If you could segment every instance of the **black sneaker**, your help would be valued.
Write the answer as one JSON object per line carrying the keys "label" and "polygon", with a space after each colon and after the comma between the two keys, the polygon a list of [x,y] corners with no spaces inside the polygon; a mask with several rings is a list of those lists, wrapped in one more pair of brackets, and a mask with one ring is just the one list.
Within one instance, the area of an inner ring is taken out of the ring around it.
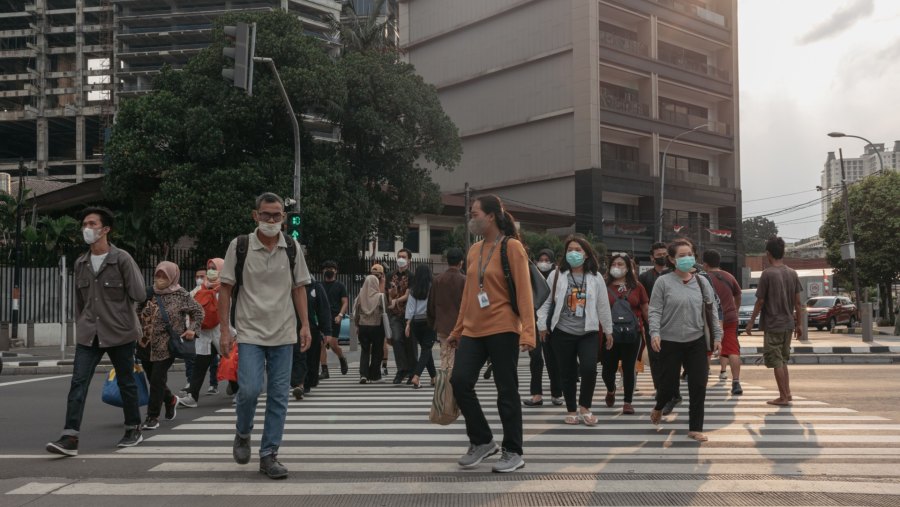
{"label": "black sneaker", "polygon": [[243,465],[249,463],[251,451],[250,450],[250,438],[243,438],[236,434],[233,445],[233,457],[236,463]]}
{"label": "black sneaker", "polygon": [[49,453],[58,454],[66,456],[78,456],[78,437],[69,435],[64,435],[56,441],[48,443],[45,448]]}
{"label": "black sneaker", "polygon": [[150,417],[148,416],[145,421],[140,427],[144,430],[154,430],[159,428],[159,422],[158,418],[154,417]]}
{"label": "black sneaker", "polygon": [[303,398],[304,392],[304,388],[301,386],[295,386],[297,387],[292,388],[292,394],[296,400],[302,400]]}
{"label": "black sneaker", "polygon": [[490,379],[492,375],[493,365],[489,364],[486,369],[484,373],[483,378],[486,380]]}
{"label": "black sneaker", "polygon": [[389,370],[387,364],[388,363],[383,363],[382,368],[382,375],[384,376],[388,376],[389,374]]}
{"label": "black sneaker", "polygon": [[[345,357],[339,357],[339,359],[341,374],[344,375],[348,374],[349,368],[349,366],[347,361]],[[385,375],[387,375],[386,372]]]}
{"label": "black sneaker", "polygon": [[166,420],[173,420],[176,415],[176,410],[178,403],[178,397],[173,396],[169,403],[166,403],[164,416]]}
{"label": "black sneaker", "polygon": [[733,381],[732,384],[732,388],[731,393],[734,395],[742,395],[743,391],[741,385],[739,381]]}
{"label": "black sneaker", "polygon": [[268,455],[260,458],[260,465],[259,469],[260,473],[263,473],[271,479],[283,479],[288,477],[288,470],[278,461],[276,455]]}
{"label": "black sneaker", "polygon": [[321,372],[319,376],[320,379],[329,379],[330,377],[329,371],[327,366],[323,365],[322,364],[321,371]]}
{"label": "black sneaker", "polygon": [[125,434],[119,442],[118,441],[117,447],[123,448],[126,447],[133,447],[141,443],[143,439],[140,429],[136,428],[126,430]]}

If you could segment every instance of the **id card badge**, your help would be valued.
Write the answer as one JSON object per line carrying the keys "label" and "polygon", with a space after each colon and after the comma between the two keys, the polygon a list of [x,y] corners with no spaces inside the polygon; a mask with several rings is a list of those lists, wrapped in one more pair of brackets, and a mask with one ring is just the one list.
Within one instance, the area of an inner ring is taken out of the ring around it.
{"label": "id card badge", "polygon": [[477,296],[480,308],[485,308],[489,306],[490,304],[489,299],[487,293],[482,290]]}
{"label": "id card badge", "polygon": [[580,318],[584,317],[585,313],[585,309],[584,305],[580,304],[579,303],[576,307],[575,314],[576,317]]}

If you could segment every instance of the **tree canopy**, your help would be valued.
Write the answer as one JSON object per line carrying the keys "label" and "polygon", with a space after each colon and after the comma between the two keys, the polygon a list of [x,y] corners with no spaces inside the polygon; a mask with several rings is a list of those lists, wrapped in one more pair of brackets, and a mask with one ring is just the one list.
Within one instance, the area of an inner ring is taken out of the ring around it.
{"label": "tree canopy", "polygon": [[778,229],[774,221],[764,217],[754,217],[743,220],[742,227],[742,237],[745,253],[750,254],[759,254],[765,252],[765,243],[769,238],[778,234]]}
{"label": "tree canopy", "polygon": [[306,125],[301,123],[303,241],[320,257],[353,255],[376,231],[400,236],[417,213],[439,211],[439,191],[430,176],[430,170],[452,170],[461,157],[461,147],[456,128],[442,109],[435,90],[418,76],[412,66],[401,61],[396,50],[357,50],[336,58],[327,55],[321,40],[305,35],[299,19],[285,12],[256,14],[236,13],[218,19],[212,45],[190,61],[184,70],[163,69],[151,94],[122,102],[107,151],[109,171],[104,188],[110,199],[126,203],[123,210],[140,241],[170,245],[184,235],[196,238],[200,252],[220,255],[230,238],[253,229],[250,211],[255,196],[266,190],[284,196],[292,194],[293,144],[290,122],[269,69],[256,66],[252,98],[221,79],[223,36],[222,26],[240,21],[257,22],[256,55],[274,59],[296,113],[322,119],[341,129],[338,142],[316,141]]}

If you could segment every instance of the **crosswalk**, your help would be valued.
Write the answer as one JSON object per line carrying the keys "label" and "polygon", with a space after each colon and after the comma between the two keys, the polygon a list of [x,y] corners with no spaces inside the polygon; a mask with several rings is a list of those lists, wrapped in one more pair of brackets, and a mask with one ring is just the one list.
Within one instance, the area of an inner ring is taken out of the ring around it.
{"label": "crosswalk", "polygon": [[[533,483],[556,478],[552,490],[558,494],[587,495],[635,491],[635,480],[652,480],[654,484],[637,487],[675,496],[661,502],[673,505],[684,492],[725,495],[747,492],[795,495],[784,502],[819,504],[827,501],[814,495],[868,494],[847,502],[876,505],[869,499],[900,499],[900,423],[798,395],[791,407],[773,407],[764,402],[778,396],[774,391],[745,383],[743,396],[730,395],[730,383],[711,376],[706,400],[705,431],[711,440],[701,445],[687,438],[687,399],[656,428],[648,421],[654,393],[649,374],[641,374],[634,400],[635,415],[621,414],[621,390],[612,409],[603,404],[604,386],[599,380],[593,410],[600,422],[594,427],[564,425],[565,409],[547,403],[540,407],[523,407],[526,469],[507,477],[490,474],[491,463],[485,461],[477,471],[460,471],[455,462],[468,446],[463,418],[445,427],[428,422],[432,391],[387,383],[359,385],[356,377],[335,375],[324,382],[302,401],[290,399],[284,437],[278,456],[293,474],[287,483],[258,482],[253,464],[243,467],[232,462],[231,445],[234,435],[235,409],[229,405],[214,409],[181,410],[175,423],[161,431],[149,433],[141,446],[115,451],[114,458],[147,460],[147,478],[165,480],[167,494],[180,495],[176,479],[201,470],[206,476],[186,482],[185,494],[236,495],[297,495],[312,498],[322,495],[367,495],[366,502],[379,495],[400,505],[439,505],[431,502],[417,503],[418,494],[465,493],[479,506],[481,495],[536,494],[547,489]],[[498,443],[502,435],[493,382],[479,379],[477,391]],[[61,486],[54,494],[89,495],[86,482]],[[257,412],[252,445],[258,447],[265,409],[263,396]],[[135,482],[125,495],[152,495],[154,490],[145,482]],[[523,359],[519,372],[521,396],[526,400],[529,372]],[[50,484],[34,482],[11,493],[33,494]],[[548,504],[570,500],[546,498]],[[709,480],[720,475],[729,480]]]}

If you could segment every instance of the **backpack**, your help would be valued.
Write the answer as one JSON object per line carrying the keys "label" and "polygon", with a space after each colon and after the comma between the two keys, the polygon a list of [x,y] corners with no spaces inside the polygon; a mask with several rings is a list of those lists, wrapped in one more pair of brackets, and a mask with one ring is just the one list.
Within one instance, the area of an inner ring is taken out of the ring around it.
{"label": "backpack", "polygon": [[219,317],[217,305],[218,301],[217,290],[202,288],[195,294],[194,299],[200,304],[204,311],[204,317],[201,325],[201,329],[206,330],[215,328],[219,323]]}
{"label": "backpack", "polygon": [[612,332],[614,343],[629,344],[637,342],[639,338],[638,322],[628,300],[631,290],[627,291],[624,296],[620,296],[609,287],[607,287],[607,291],[614,301],[611,307],[611,312],[613,324],[613,328]]}
{"label": "backpack", "polygon": [[[548,283],[544,276],[533,262],[527,260],[530,278],[530,288],[532,292],[534,311],[541,307],[550,295],[551,291]],[[510,298],[510,302],[513,311],[516,315],[520,315],[517,300],[517,292],[511,272],[507,250],[507,243],[510,237],[504,237],[501,243],[501,263],[504,275],[507,282]]]}
{"label": "backpack", "polygon": [[[232,289],[232,295],[230,317],[232,326],[234,326],[235,320],[235,312],[238,293],[243,281],[243,272],[246,259],[249,248],[249,234],[243,235],[237,237],[236,252],[235,283]],[[286,251],[289,261],[292,283],[292,288],[295,281],[295,276],[294,272],[296,260],[297,244],[293,238],[282,231],[286,244]]]}

